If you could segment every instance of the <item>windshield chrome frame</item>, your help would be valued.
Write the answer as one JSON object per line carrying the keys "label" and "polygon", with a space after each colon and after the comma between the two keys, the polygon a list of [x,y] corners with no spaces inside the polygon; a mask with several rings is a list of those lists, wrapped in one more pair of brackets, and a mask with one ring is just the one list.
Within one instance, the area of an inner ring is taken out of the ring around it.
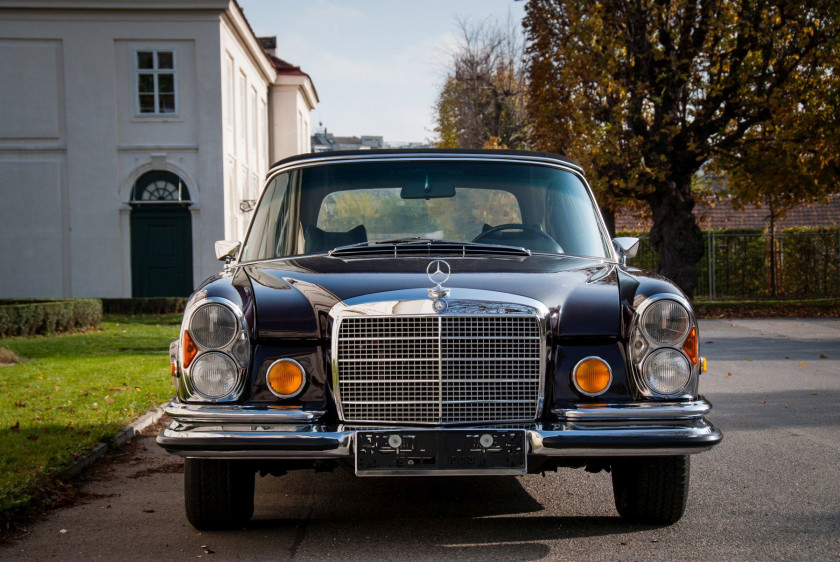
{"label": "windshield chrome frame", "polygon": [[[278,165],[269,170],[265,178],[263,191],[255,208],[260,206],[266,193],[265,186],[280,174],[290,171],[325,165],[372,162],[376,161],[401,162],[431,161],[436,162],[446,160],[456,162],[486,162],[516,164],[531,164],[558,169],[571,173],[581,181],[595,210],[595,214],[606,256],[580,256],[593,259],[608,260],[620,264],[620,257],[614,248],[600,208],[591,187],[583,173],[582,167],[573,163],[552,158],[526,154],[518,155],[507,154],[459,153],[422,152],[414,153],[396,152],[392,154],[347,154],[331,156],[321,156],[294,161]],[[298,255],[250,260],[237,263],[253,263],[298,257]],[[240,258],[251,234],[253,219],[244,238],[242,246],[237,257]],[[534,252],[535,254],[556,255],[560,256],[568,254],[553,254],[549,252]]]}

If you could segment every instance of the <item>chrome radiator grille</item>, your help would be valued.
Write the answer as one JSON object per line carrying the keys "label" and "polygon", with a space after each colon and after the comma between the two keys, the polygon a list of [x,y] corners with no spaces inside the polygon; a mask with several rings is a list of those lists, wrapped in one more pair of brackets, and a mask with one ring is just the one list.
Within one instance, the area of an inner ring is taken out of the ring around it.
{"label": "chrome radiator grille", "polygon": [[534,316],[443,316],[348,317],[340,322],[337,337],[338,393],[344,420],[350,422],[418,423],[495,422],[535,419],[537,415],[542,347],[538,319]]}

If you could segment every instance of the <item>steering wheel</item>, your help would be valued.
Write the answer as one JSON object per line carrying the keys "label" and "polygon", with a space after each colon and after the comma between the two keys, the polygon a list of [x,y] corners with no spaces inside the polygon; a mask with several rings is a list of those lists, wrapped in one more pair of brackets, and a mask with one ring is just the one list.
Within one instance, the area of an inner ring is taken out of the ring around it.
{"label": "steering wheel", "polygon": [[540,240],[550,243],[554,249],[549,250],[544,248],[533,248],[547,251],[562,252],[560,245],[549,235],[537,227],[522,224],[512,223],[508,223],[493,227],[483,232],[474,238],[472,242],[481,243],[504,242],[501,237],[501,233],[505,231],[518,231],[533,235]]}

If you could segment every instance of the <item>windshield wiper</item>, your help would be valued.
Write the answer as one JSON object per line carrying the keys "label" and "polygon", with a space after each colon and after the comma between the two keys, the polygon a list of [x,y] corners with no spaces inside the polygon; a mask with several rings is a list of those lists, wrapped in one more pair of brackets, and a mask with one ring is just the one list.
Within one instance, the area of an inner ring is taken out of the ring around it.
{"label": "windshield wiper", "polygon": [[352,251],[356,249],[381,246],[392,246],[425,245],[430,247],[435,246],[459,246],[463,248],[484,248],[492,250],[496,249],[510,251],[517,251],[531,256],[531,251],[521,246],[513,246],[501,244],[492,244],[452,240],[440,239],[417,236],[415,237],[402,237],[382,240],[361,242],[343,246],[337,247],[330,251],[327,255],[332,255],[337,252],[341,252]]}

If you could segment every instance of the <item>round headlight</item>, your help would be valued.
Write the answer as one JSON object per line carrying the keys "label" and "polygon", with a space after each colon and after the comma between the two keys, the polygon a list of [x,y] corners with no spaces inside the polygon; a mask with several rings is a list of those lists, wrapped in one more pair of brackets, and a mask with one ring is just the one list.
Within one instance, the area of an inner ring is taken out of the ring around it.
{"label": "round headlight", "polygon": [[223,353],[213,352],[201,355],[194,361],[190,370],[190,377],[193,387],[202,395],[211,399],[219,399],[229,395],[235,388],[238,378],[237,368],[233,360]]}
{"label": "round headlight", "polygon": [[681,353],[673,349],[659,349],[650,354],[645,363],[642,371],[646,384],[651,391],[660,395],[673,395],[682,390],[689,382],[691,371],[688,359]]}
{"label": "round headlight", "polygon": [[680,344],[687,334],[690,326],[689,314],[685,307],[675,301],[669,300],[660,300],[649,306],[645,311],[641,321],[642,328],[647,338],[654,344],[670,346]]}
{"label": "round headlight", "polygon": [[212,303],[201,306],[191,317],[189,330],[194,340],[200,345],[206,348],[215,349],[228,345],[233,339],[236,333],[237,321],[232,311],[228,307],[218,304]]}

